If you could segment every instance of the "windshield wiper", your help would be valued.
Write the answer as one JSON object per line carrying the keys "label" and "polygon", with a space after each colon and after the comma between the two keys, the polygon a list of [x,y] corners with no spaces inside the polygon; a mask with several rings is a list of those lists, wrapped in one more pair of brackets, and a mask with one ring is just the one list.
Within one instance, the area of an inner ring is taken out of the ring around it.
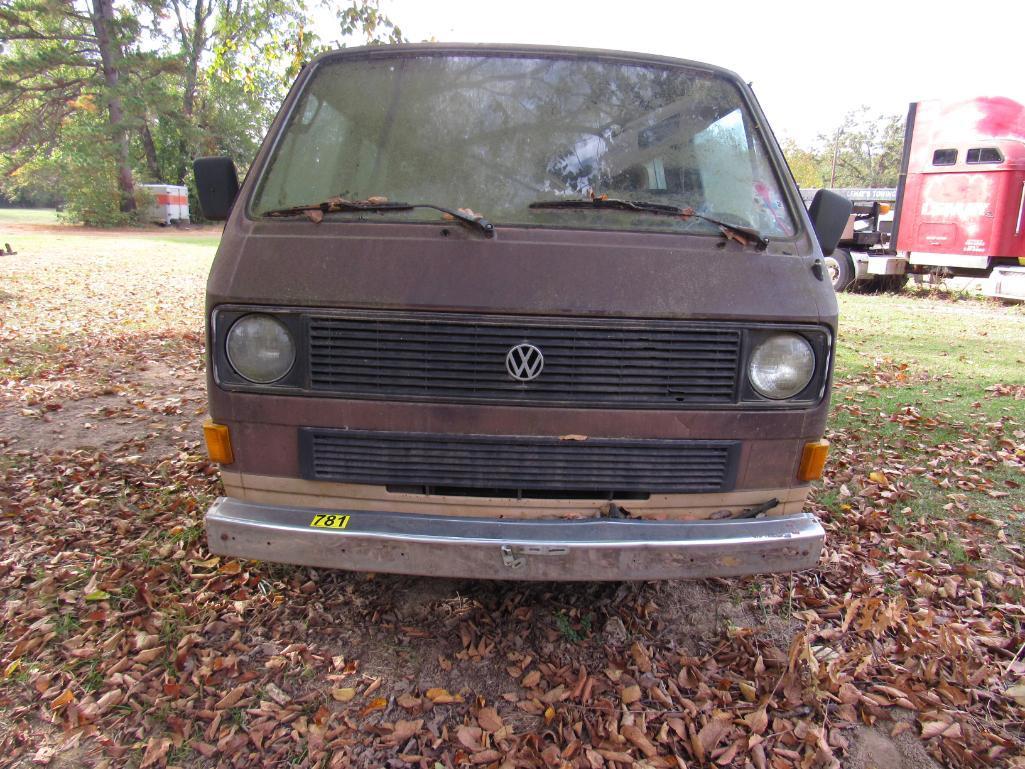
{"label": "windshield wiper", "polygon": [[350,201],[340,197],[335,197],[319,203],[275,209],[262,212],[262,216],[277,217],[284,217],[304,215],[315,223],[322,221],[324,214],[338,212],[375,212],[406,211],[425,208],[439,211],[447,218],[461,223],[482,233],[489,238],[494,237],[494,225],[482,216],[475,214],[467,209],[454,210],[429,203],[414,203],[394,202],[381,198],[371,198],[361,201]]}
{"label": "windshield wiper", "polygon": [[769,244],[768,239],[752,228],[737,225],[698,213],[690,208],[683,209],[676,206],[642,201],[633,201],[610,198],[606,196],[593,196],[588,198],[541,201],[535,201],[528,206],[532,209],[612,209],[637,212],[654,215],[677,217],[685,220],[693,218],[705,221],[718,227],[727,239],[734,240],[746,246],[754,245],[758,250],[764,250]]}

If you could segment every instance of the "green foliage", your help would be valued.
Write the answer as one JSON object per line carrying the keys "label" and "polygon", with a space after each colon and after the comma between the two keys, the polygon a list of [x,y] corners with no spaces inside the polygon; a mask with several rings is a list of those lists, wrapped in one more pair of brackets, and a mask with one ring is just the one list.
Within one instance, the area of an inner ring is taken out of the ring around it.
{"label": "green foliage", "polygon": [[896,187],[904,138],[904,117],[897,115],[871,115],[867,106],[848,113],[834,131],[819,136],[815,146],[804,148],[789,139],[783,143],[784,154],[799,185],[808,188],[831,187]]}
{"label": "green foliage", "polygon": [[58,171],[61,192],[67,204],[59,216],[66,221],[83,223],[90,226],[107,227],[125,225],[131,221],[131,215],[121,211],[117,177],[117,163],[111,143],[107,141],[108,133],[101,116],[85,112],[70,117],[62,127],[62,139],[59,147],[51,158]]}
{"label": "green foliage", "polygon": [[404,39],[400,29],[387,17],[381,13],[377,0],[359,0],[352,3],[349,7],[338,10],[337,17],[339,22],[341,35],[345,37],[363,35],[362,43],[367,45],[391,43],[401,43]]}
{"label": "green foliage", "polygon": [[[302,64],[321,51],[348,43],[401,42],[401,30],[380,10],[378,0],[355,0],[337,11],[337,38],[324,42],[310,32],[315,12],[322,6],[303,0],[114,0],[113,4],[98,0],[0,0],[0,199],[47,204],[66,201],[64,216],[70,220],[104,227],[133,221],[139,182],[185,183],[192,189],[191,161],[199,155],[222,154],[233,156],[243,170],[248,166],[278,105]],[[193,195],[192,213],[199,215]]]}
{"label": "green foliage", "polygon": [[788,139],[783,142],[782,148],[788,163],[798,185],[803,188],[821,188],[825,186],[821,166],[821,159],[815,152],[801,148],[792,139]]}

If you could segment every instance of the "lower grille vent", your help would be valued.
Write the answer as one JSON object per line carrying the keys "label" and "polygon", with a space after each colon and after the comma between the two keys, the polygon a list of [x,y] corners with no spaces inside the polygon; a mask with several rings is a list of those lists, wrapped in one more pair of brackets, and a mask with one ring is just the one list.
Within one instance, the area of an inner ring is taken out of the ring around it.
{"label": "lower grille vent", "polygon": [[518,496],[538,496],[541,491],[557,492],[552,497],[571,492],[585,492],[589,496],[617,498],[626,493],[687,493],[720,491],[732,489],[739,443],[727,441],[620,439],[563,440],[556,438],[525,436],[496,436],[330,430],[304,428],[300,430],[300,464],[306,479],[399,487],[433,489],[436,494],[443,488],[515,491]]}

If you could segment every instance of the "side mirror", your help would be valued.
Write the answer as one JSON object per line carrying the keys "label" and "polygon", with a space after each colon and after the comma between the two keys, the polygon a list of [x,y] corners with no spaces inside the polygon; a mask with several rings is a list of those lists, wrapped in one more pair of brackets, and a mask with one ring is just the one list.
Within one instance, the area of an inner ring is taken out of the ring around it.
{"label": "side mirror", "polygon": [[193,166],[196,187],[201,209],[205,218],[212,220],[223,220],[227,219],[239,190],[239,184],[235,165],[230,157],[204,157],[195,160]]}
{"label": "side mirror", "polygon": [[808,209],[810,218],[822,251],[825,256],[831,255],[837,246],[848,223],[853,207],[851,201],[836,193],[826,189],[820,189],[816,193]]}

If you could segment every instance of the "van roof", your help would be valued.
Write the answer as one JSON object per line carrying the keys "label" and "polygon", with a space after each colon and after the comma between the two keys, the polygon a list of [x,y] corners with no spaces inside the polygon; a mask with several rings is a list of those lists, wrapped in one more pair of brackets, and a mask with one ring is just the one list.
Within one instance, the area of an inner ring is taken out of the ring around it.
{"label": "van roof", "polygon": [[679,58],[658,55],[605,49],[559,46],[517,44],[457,43],[405,43],[399,44],[368,46],[338,49],[322,53],[310,61],[311,65],[338,59],[386,57],[396,55],[413,55],[426,53],[447,54],[536,56],[562,58],[596,58],[624,63],[656,64],[702,70],[741,82],[741,78],[733,71],[710,64]]}

